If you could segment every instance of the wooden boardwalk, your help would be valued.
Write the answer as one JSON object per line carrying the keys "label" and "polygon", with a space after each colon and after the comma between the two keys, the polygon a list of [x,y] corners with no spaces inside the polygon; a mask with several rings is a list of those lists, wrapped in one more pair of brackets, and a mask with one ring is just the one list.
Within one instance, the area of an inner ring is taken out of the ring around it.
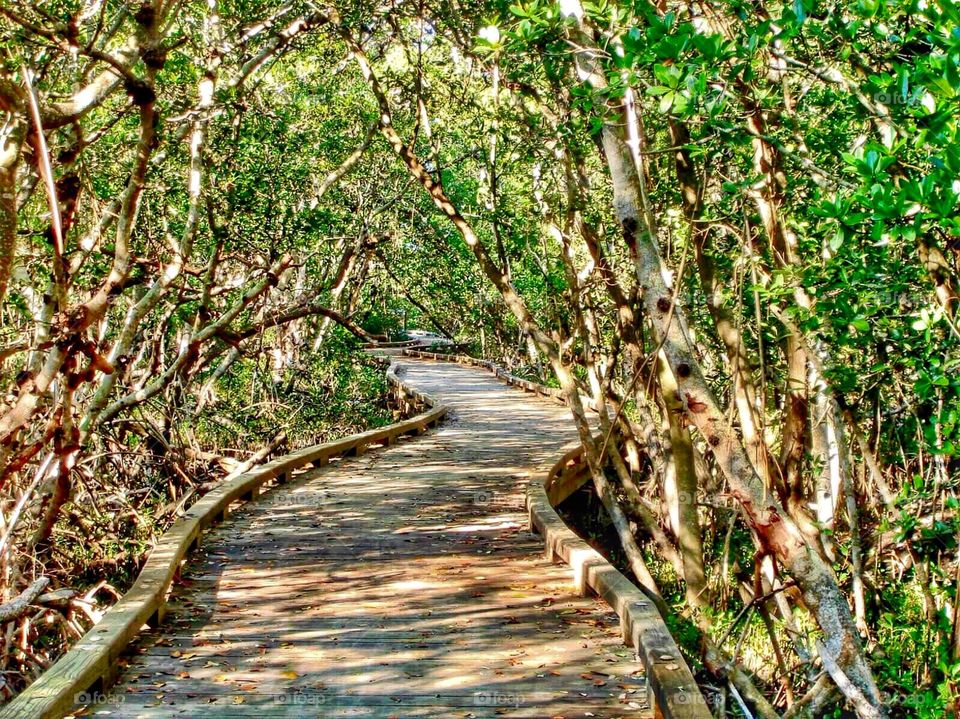
{"label": "wooden boardwalk", "polygon": [[212,532],[188,564],[170,602],[166,621],[135,644],[114,688],[77,714],[125,719],[171,717],[356,717],[517,718],[649,717],[642,666],[621,642],[617,617],[603,601],[573,595],[569,568],[543,561],[541,540],[527,532],[523,490],[530,476],[553,461],[575,436],[565,408],[506,386],[480,370],[455,365],[403,359],[405,381],[452,406],[452,417],[430,434],[306,473],[243,508]]}

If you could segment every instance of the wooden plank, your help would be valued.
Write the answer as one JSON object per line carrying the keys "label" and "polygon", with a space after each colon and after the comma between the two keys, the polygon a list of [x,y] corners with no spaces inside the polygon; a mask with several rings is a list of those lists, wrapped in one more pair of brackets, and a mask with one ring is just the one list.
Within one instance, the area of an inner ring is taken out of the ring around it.
{"label": "wooden plank", "polygon": [[[161,537],[132,587],[77,644],[20,695],[0,709],[0,719],[54,719],[63,715],[76,701],[76,697],[95,686],[103,687],[110,683],[118,657],[147,621],[162,619],[166,594],[175,573],[187,551],[197,545],[201,532],[226,517],[231,504],[241,499],[254,500],[263,485],[302,466],[334,455],[360,451],[372,439],[418,431],[445,416],[447,408],[420,392],[419,399],[432,408],[417,417],[382,428],[294,452],[261,465],[210,492],[193,505],[177,523]],[[388,372],[388,382],[403,386],[392,365]]]}
{"label": "wooden plank", "polygon": [[[601,600],[572,593],[567,568],[540,560],[538,539],[526,531],[525,498],[527,478],[551,461],[575,435],[564,408],[530,395],[523,401],[486,374],[463,363],[412,363],[404,380],[419,392],[457,409],[458,422],[429,437],[302,474],[258,501],[243,506],[206,536],[203,548],[187,563],[169,601],[170,612],[162,628],[142,634],[134,652],[124,655],[119,685],[105,697],[112,717],[161,717],[318,716],[537,717],[565,716],[650,717],[643,666],[622,642],[620,618]],[[323,697],[323,704],[308,709],[291,703],[294,697]]]}
{"label": "wooden plank", "polygon": [[[667,719],[711,719],[711,712],[678,648],[658,611],[642,591],[571,530],[553,508],[590,479],[581,465],[578,471],[576,460],[582,457],[582,448],[574,445],[547,471],[529,483],[527,494],[527,506],[530,527],[537,530],[545,540],[545,557],[562,559],[574,568],[574,584],[581,593],[592,590],[602,597],[618,612],[624,637],[643,658],[657,714]],[[511,376],[494,367],[494,375],[522,388],[556,398],[562,396],[556,390]],[[589,406],[596,411],[596,406],[589,402]]]}

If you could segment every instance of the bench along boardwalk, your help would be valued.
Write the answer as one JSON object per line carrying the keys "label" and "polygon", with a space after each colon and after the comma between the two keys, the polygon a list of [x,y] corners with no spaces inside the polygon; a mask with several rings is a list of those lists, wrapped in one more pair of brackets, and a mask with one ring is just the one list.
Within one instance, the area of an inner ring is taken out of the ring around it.
{"label": "bench along boardwalk", "polygon": [[568,566],[544,561],[542,539],[528,532],[524,500],[528,481],[551,464],[576,436],[564,407],[506,386],[482,370],[452,364],[401,360],[403,381],[449,405],[448,419],[430,434],[316,469],[246,505],[210,533],[185,566],[161,627],[145,633],[131,648],[117,684],[105,695],[95,695],[88,710],[112,717],[438,717],[650,717],[642,664],[622,641],[618,616],[600,599],[575,595]]}

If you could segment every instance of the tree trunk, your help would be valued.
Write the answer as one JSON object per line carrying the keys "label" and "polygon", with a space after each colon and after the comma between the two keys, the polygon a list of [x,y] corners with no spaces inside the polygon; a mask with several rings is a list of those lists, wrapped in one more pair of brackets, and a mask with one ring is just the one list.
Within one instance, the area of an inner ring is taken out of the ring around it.
{"label": "tree trunk", "polygon": [[0,132],[0,304],[5,297],[13,267],[16,251],[17,229],[17,173],[21,149],[25,136],[26,123],[19,115],[19,108],[14,107],[7,115],[5,125]]}
{"label": "tree trunk", "polygon": [[[602,128],[602,142],[614,192],[613,205],[626,244],[633,256],[646,317],[675,377],[686,421],[696,426],[712,449],[718,466],[727,478],[730,494],[737,500],[748,523],[764,550],[777,558],[801,589],[804,600],[824,635],[825,660],[838,663],[849,680],[881,716],[886,715],[880,694],[865,658],[850,611],[833,572],[815,549],[807,544],[804,534],[783,507],[765,487],[745,449],[714,398],[684,331],[683,308],[674,304],[673,293],[664,279],[667,275],[653,232],[640,210],[640,183],[621,133],[630,124],[621,114],[610,113]],[[606,82],[595,66],[595,44],[581,23],[574,27],[575,40],[582,49],[578,53],[578,73],[583,81],[601,90]]]}

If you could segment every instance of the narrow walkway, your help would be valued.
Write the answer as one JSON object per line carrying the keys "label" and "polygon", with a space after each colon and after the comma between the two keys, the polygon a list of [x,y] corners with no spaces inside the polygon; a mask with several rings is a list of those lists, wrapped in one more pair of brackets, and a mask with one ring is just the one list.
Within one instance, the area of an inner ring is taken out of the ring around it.
{"label": "narrow walkway", "polygon": [[403,360],[403,378],[452,406],[452,417],[430,434],[308,473],[243,508],[209,535],[187,566],[171,601],[167,621],[136,644],[113,692],[88,709],[91,715],[125,718],[327,717],[550,718],[649,716],[642,667],[620,640],[617,618],[601,600],[573,596],[569,569],[543,561],[541,541],[526,530],[524,487],[534,469],[549,463],[574,436],[565,408],[506,386],[479,370],[449,364]]}

